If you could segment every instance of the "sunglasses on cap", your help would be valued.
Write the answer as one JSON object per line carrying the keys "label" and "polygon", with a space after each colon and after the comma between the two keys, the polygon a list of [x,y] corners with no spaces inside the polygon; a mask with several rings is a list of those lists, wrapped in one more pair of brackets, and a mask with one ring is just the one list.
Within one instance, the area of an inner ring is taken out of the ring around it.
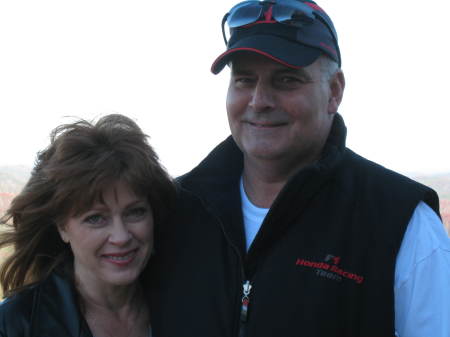
{"label": "sunglasses on cap", "polygon": [[318,19],[327,27],[337,45],[337,35],[333,23],[326,13],[318,6],[313,2],[304,2],[297,0],[284,0],[262,1],[251,0],[249,1],[244,1],[234,6],[224,17],[222,21],[222,33],[226,46],[229,40],[226,35],[225,28],[225,24],[227,24],[232,35],[233,29],[257,23],[273,23],[275,22],[300,28],[313,22]]}

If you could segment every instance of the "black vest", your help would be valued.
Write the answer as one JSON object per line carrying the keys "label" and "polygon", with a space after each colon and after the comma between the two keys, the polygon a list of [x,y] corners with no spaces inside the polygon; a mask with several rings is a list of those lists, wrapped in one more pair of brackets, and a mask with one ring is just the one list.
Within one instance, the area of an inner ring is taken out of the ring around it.
{"label": "black vest", "polygon": [[[179,209],[172,222],[162,229],[157,240],[157,256],[151,263],[155,277],[152,296],[154,333],[158,336],[237,337],[242,330],[245,337],[299,337],[381,337],[394,336],[394,296],[393,292],[395,261],[407,225],[418,202],[423,200],[438,212],[438,199],[436,193],[427,187],[360,157],[345,147],[345,127],[341,118],[337,115],[321,160],[315,164],[301,170],[288,182],[273,204],[248,253],[244,251],[244,236],[239,191],[239,179],[242,172],[242,154],[231,138],[222,143],[194,170],[180,179],[181,184]],[[242,301],[242,285],[248,279],[252,285],[246,322],[240,320]]]}

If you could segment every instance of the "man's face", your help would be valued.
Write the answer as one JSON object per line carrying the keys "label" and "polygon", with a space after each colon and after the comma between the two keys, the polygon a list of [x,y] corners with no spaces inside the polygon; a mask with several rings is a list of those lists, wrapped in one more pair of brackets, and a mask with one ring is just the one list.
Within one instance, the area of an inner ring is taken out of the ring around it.
{"label": "man's face", "polygon": [[265,57],[252,53],[237,55],[233,60],[231,68],[232,72],[227,97],[227,109],[230,128],[234,139],[244,154],[246,160],[254,160],[277,161],[298,167],[311,163],[319,157],[329,132],[333,118],[341,99],[344,82],[342,74],[334,75],[330,81],[322,73],[320,59],[311,65],[298,70],[286,67]]}

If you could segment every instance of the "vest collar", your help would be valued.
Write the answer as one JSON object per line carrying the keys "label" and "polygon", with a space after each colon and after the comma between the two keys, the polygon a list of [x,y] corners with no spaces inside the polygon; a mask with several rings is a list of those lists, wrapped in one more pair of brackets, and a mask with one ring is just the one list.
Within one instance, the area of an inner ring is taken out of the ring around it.
{"label": "vest collar", "polygon": [[[190,172],[178,178],[182,186],[202,199],[204,203],[220,220],[223,229],[232,242],[239,250],[242,256],[246,255],[244,230],[242,212],[237,212],[241,207],[239,195],[239,182],[243,169],[243,155],[231,136],[216,147],[199,165]],[[301,205],[306,203],[329,179],[342,160],[345,151],[346,129],[343,119],[340,115],[336,114],[325,146],[319,161],[302,169],[289,180],[274,202],[261,228],[264,234],[262,238],[254,241],[249,252],[249,258],[259,250],[264,249],[274,241],[274,237],[283,233],[286,228],[265,225],[266,220],[281,222],[287,227],[290,223],[286,218],[301,211]],[[299,203],[292,212],[291,203],[283,202],[294,197]]]}

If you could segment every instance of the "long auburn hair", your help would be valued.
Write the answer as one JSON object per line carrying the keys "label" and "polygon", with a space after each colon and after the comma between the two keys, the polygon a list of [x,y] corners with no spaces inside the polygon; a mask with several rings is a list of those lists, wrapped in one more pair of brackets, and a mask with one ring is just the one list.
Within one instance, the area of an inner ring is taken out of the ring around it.
{"label": "long auburn hair", "polygon": [[13,246],[13,251],[0,268],[0,283],[5,294],[9,296],[47,277],[56,267],[73,258],[70,247],[61,240],[56,226],[64,226],[68,217],[78,215],[88,210],[101,196],[104,189],[118,180],[127,182],[136,195],[147,197],[152,207],[156,225],[160,224],[170,211],[175,197],[175,189],[171,179],[159,162],[157,155],[147,141],[147,137],[135,122],[122,115],[114,114],[105,116],[94,123],[84,120],[58,126],[51,133],[50,145],[44,150],[38,153],[36,163],[29,179],[22,191],[14,198],[5,214],[0,220],[1,224],[6,225],[10,229],[0,232],[0,247]]}

